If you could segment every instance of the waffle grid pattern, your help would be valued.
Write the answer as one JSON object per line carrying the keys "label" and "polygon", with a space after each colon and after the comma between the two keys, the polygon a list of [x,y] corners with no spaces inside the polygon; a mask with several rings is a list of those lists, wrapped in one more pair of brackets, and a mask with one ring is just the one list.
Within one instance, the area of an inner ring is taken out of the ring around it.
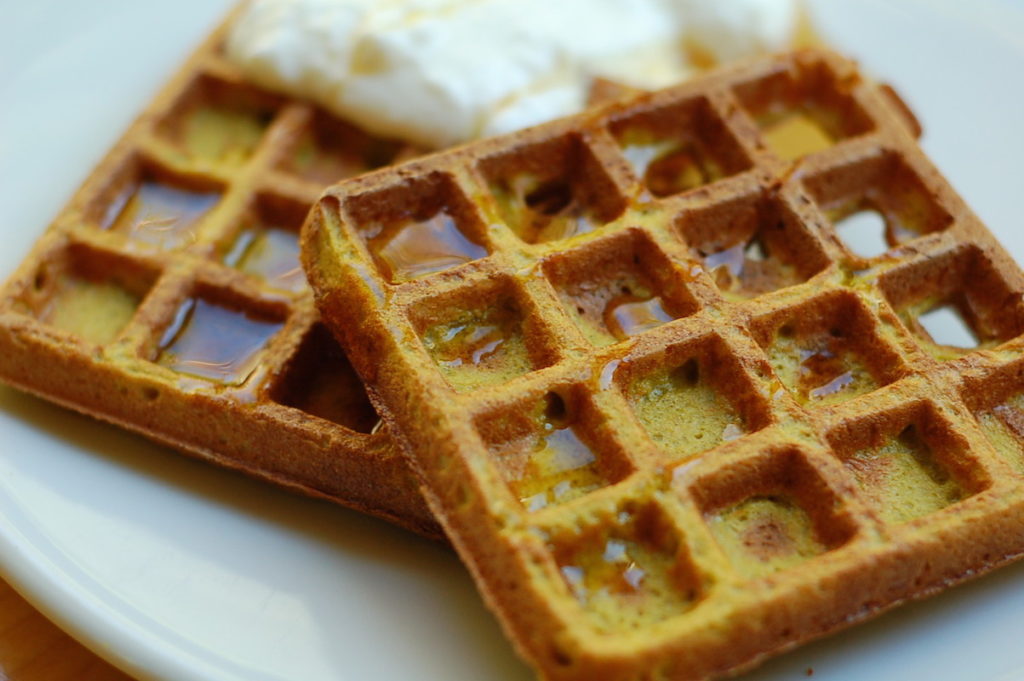
{"label": "waffle grid pattern", "polygon": [[[686,85],[354,179],[329,189],[313,212],[303,237],[303,258],[324,319],[345,346],[381,412],[424,482],[428,500],[518,649],[546,679],[697,679],[745,669],[769,655],[997,566],[1024,551],[1024,490],[1019,479],[1024,420],[995,415],[1024,391],[1022,274],[921,152],[916,121],[891,90],[862,79],[853,64],[827,52],[810,50],[739,66]],[[392,247],[402,229],[424,224],[459,232],[487,256],[446,260],[426,273],[411,266]],[[768,132],[786,110],[808,108],[835,144],[790,159]],[[865,258],[845,242],[841,217],[867,205],[885,217],[888,250]],[[946,303],[957,307],[978,345],[965,350],[933,343],[921,318]],[[528,460],[536,442],[570,430],[588,453],[544,464]],[[667,185],[631,147],[637,140],[659,151],[680,146],[688,151]],[[646,306],[641,325],[630,326],[635,302]],[[550,215],[574,225],[565,232]]]}
{"label": "waffle grid pattern", "polygon": [[298,261],[298,231],[310,207],[328,182],[418,153],[414,149],[369,136],[307,104],[266,93],[251,85],[221,54],[230,17],[193,54],[89,177],[4,287],[0,309],[0,377],[15,386],[136,431],[197,456],[383,517],[434,537],[439,531],[342,353],[321,325]]}

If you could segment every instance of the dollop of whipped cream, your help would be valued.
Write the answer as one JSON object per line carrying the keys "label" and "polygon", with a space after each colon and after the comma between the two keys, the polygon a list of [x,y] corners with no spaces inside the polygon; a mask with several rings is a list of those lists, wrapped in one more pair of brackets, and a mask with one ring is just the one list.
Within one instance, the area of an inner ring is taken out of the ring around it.
{"label": "dollop of whipped cream", "polygon": [[723,61],[785,47],[793,37],[798,17],[797,0],[250,0],[230,29],[225,53],[251,80],[265,87],[310,100],[378,135],[404,139],[427,147],[442,148],[478,137],[511,131],[577,112],[585,107],[591,82],[598,76],[639,88],[658,88],[683,80],[696,68],[690,57],[698,51],[704,60]]}

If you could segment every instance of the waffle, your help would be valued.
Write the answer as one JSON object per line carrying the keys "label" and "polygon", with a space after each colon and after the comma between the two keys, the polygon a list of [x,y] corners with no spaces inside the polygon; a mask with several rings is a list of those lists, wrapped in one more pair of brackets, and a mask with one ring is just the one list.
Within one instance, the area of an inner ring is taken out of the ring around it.
{"label": "waffle", "polygon": [[310,105],[262,91],[245,80],[221,55],[230,16],[177,72],[84,183],[0,292],[0,379],[19,388],[127,428],[204,459],[385,518],[430,536],[439,533],[404,463],[398,455],[343,353],[320,322],[298,261],[298,231],[310,207],[328,183],[419,152],[405,144],[372,137]]}
{"label": "waffle", "polygon": [[[738,672],[773,654],[994,568],[1024,551],[1024,276],[921,152],[917,121],[892,90],[861,77],[855,65],[827,51],[808,50],[738,65],[676,88],[605,106],[572,118],[372,173],[331,187],[313,210],[302,235],[303,260],[323,318],[345,348],[426,489],[427,499],[517,649],[546,679],[700,679]],[[933,323],[941,313],[963,321],[965,340],[953,344]],[[866,218],[878,232],[877,252],[867,252],[858,235]]]}

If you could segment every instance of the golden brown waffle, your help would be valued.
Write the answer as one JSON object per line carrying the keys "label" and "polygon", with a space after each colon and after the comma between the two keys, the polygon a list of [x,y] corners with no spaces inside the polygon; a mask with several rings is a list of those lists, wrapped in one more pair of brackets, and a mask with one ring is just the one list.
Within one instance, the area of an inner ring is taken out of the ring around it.
{"label": "golden brown waffle", "polygon": [[[679,87],[351,180],[331,188],[313,211],[303,236],[303,259],[325,321],[339,338],[422,480],[433,508],[517,648],[547,679],[700,679],[748,668],[764,657],[996,567],[1024,551],[1024,276],[919,150],[917,124],[892,91],[861,78],[854,65],[827,52],[809,51],[748,63]],[[964,347],[943,346],[928,334],[930,312],[955,310],[974,336]],[[850,230],[872,213],[884,227],[887,244],[870,258],[854,253]]]}
{"label": "golden brown waffle", "polygon": [[0,380],[125,427],[202,458],[377,515],[432,536],[440,533],[395,449],[343,354],[320,323],[298,261],[298,231],[311,205],[328,183],[413,154],[416,150],[388,140],[375,139],[309,105],[266,93],[251,85],[220,55],[227,21],[188,60],[83,184],[0,293]]}

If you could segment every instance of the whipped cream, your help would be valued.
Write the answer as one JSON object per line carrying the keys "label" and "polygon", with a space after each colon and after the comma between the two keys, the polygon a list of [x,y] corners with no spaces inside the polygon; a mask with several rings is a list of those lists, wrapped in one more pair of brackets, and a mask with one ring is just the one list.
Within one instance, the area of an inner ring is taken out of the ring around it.
{"label": "whipped cream", "polygon": [[656,89],[687,78],[696,67],[687,57],[695,46],[705,58],[721,61],[785,47],[794,35],[797,19],[796,0],[251,0],[231,28],[226,45],[228,57],[254,81],[265,87],[308,99],[376,134],[407,140],[437,149],[482,136],[510,131],[580,111],[585,105],[592,78],[603,77],[636,87]]}

